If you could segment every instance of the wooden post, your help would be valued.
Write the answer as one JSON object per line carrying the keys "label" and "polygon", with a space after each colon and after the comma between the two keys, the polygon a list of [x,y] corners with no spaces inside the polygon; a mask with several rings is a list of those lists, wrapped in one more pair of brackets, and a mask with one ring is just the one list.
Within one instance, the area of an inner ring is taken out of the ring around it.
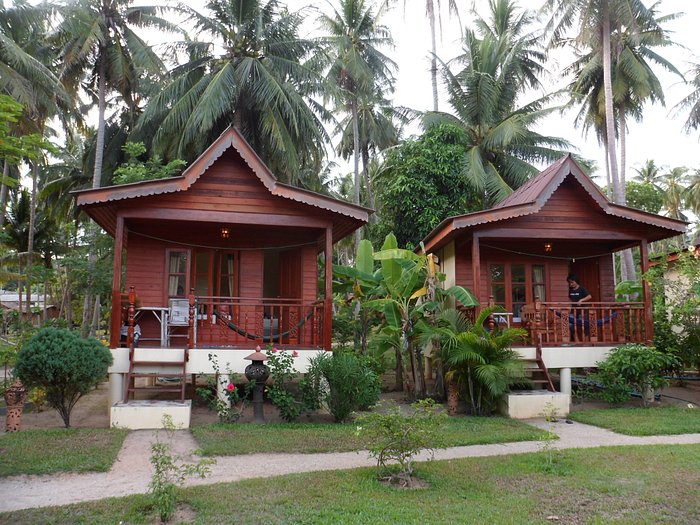
{"label": "wooden post", "polygon": [[[481,304],[480,269],[480,254],[479,239],[476,233],[473,233],[471,250],[473,285],[473,292],[479,303]],[[477,318],[481,308],[477,307],[477,314],[475,318]]]}
{"label": "wooden post", "polygon": [[324,255],[325,261],[324,284],[324,306],[323,329],[323,346],[326,351],[332,351],[332,254],[332,226],[326,226]]}
{"label": "wooden post", "polygon": [[127,333],[127,345],[130,349],[130,352],[133,352],[134,346],[134,328],[135,306],[136,299],[135,288],[134,286],[130,286],[128,297],[128,307],[127,324],[128,328]]}
{"label": "wooden post", "polygon": [[[493,313],[490,313],[486,320],[487,327],[489,331],[489,332],[493,332],[495,330],[496,326],[496,322]],[[488,307],[491,308],[495,306],[495,302],[494,299],[492,295],[489,295]]]}
{"label": "wooden post", "polygon": [[532,339],[537,348],[538,356],[541,351],[541,338],[542,316],[542,304],[540,299],[536,297],[534,305],[534,311],[532,327]]}
{"label": "wooden post", "polygon": [[188,297],[189,301],[188,322],[188,328],[187,347],[190,348],[194,347],[195,343],[195,331],[194,329],[196,321],[195,296],[194,294],[195,292],[194,288],[190,288],[190,293]]}
{"label": "wooden post", "polygon": [[640,243],[640,263],[642,275],[640,278],[642,279],[643,289],[644,313],[645,337],[647,344],[653,344],[653,318],[651,292],[650,284],[643,277],[649,270],[649,266],[648,245],[646,239],[642,239]]}
{"label": "wooden post", "polygon": [[112,301],[110,325],[110,348],[117,348],[120,344],[120,333],[123,320],[122,315],[121,279],[122,257],[125,228],[124,225],[124,219],[120,214],[117,218],[114,245],[113,275],[112,290]]}

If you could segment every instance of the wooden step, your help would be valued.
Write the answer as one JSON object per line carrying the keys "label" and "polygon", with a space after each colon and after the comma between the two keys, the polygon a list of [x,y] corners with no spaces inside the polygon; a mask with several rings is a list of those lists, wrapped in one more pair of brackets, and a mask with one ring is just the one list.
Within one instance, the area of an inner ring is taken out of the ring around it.
{"label": "wooden step", "polygon": [[135,372],[131,374],[131,378],[161,378],[159,377],[175,378],[179,380],[185,380],[185,374],[172,373],[156,372],[147,372],[149,373],[143,372],[144,373],[139,372]]}
{"label": "wooden step", "polygon": [[133,363],[134,366],[178,366],[182,367],[187,363],[183,361],[146,361],[134,360]]}
{"label": "wooden step", "polygon": [[181,389],[179,386],[175,388],[164,386],[132,386],[127,389],[131,392],[175,392],[180,393]]}

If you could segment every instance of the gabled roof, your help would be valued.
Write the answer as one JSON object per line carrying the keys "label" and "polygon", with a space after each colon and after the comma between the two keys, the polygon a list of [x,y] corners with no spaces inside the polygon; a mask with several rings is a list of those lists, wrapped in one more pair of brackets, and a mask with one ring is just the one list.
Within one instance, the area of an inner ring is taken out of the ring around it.
{"label": "gabled roof", "polygon": [[[245,139],[236,128],[230,126],[178,177],[113,186],[75,191],[77,207],[84,207],[89,215],[91,207],[142,197],[185,191],[189,188],[230,148],[234,148],[269,192],[273,195],[305,204],[344,216],[357,224],[356,228],[367,222],[373,210],[329,197],[321,194],[279,182]],[[98,220],[101,226],[108,231],[113,232],[113,225],[103,224]]]}
{"label": "gabled roof", "polygon": [[569,153],[567,155],[554,163],[512,193],[497,205],[487,210],[448,218],[441,222],[423,241],[427,250],[434,250],[452,238],[458,230],[535,214],[539,212],[567,177],[572,177],[593,200],[605,214],[630,220],[669,230],[669,235],[682,233],[688,223],[612,203],[590,179]]}

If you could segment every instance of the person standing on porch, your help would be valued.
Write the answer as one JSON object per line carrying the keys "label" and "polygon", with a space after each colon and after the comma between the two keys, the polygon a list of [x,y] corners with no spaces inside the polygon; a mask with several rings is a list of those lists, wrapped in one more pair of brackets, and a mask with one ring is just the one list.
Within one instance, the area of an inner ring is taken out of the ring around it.
{"label": "person standing on porch", "polygon": [[582,286],[579,282],[578,276],[574,274],[569,274],[567,277],[567,282],[569,287],[569,291],[568,295],[574,306],[577,304],[580,304],[586,301],[590,301],[592,297],[588,290]]}
{"label": "person standing on porch", "polygon": [[[592,299],[590,292],[580,284],[578,276],[574,274],[568,274],[567,281],[569,288],[568,296],[572,303],[572,308]],[[581,338],[582,341],[584,336],[588,335],[588,320],[584,319],[583,310],[575,309],[569,316],[569,326],[571,335],[574,337],[574,340]],[[582,327],[582,333],[576,328]]]}

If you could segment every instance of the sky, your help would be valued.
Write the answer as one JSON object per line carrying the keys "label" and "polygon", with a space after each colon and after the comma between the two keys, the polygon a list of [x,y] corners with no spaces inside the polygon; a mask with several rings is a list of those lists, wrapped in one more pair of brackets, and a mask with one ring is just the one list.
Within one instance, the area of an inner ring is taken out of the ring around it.
{"label": "sky", "polygon": [[[675,117],[673,107],[692,91],[683,83],[681,78],[655,66],[655,71],[662,83],[666,99],[666,106],[648,104],[644,110],[644,119],[640,124],[630,119],[627,140],[627,167],[628,179],[634,175],[633,168],[639,168],[649,159],[655,160],[657,166],[668,167],[685,166],[692,169],[700,169],[699,147],[700,130],[687,134],[682,130],[687,110]],[[395,105],[420,110],[432,110],[432,96],[430,74],[430,34],[425,8],[425,0],[393,0],[394,8],[385,13],[381,23],[390,28],[395,44],[394,49],[388,49],[384,52],[397,63],[396,88],[393,99]],[[664,25],[679,45],[661,50],[660,54],[684,73],[688,71],[691,61],[700,62],[700,41],[696,34],[700,25],[700,0],[661,0],[658,9],[659,14],[684,13],[682,17]],[[574,119],[578,109],[572,109],[563,114],[556,113],[539,123],[535,130],[542,134],[566,138],[572,145],[572,151],[596,163],[600,178],[594,179],[601,185],[605,184],[605,154],[594,135],[583,136],[581,130],[574,127]],[[438,58],[447,62],[461,53],[460,38],[462,30],[456,17],[447,15],[448,0],[437,0],[442,6],[442,35],[438,37]],[[556,75],[556,71],[568,65],[572,60],[569,54],[561,54],[548,65],[553,74],[544,88],[551,91],[564,87],[571,80]],[[469,13],[472,7],[485,17],[488,13],[488,0],[457,0],[462,24],[469,25],[474,16]],[[311,4],[328,13],[330,5],[337,5],[338,0],[315,2],[311,0],[279,0],[293,12]],[[545,0],[517,0],[518,6],[537,11]],[[304,36],[313,36],[317,26],[314,16],[308,16]],[[204,13],[206,0],[189,0],[188,5]],[[540,97],[545,92],[524,94],[520,102],[524,104]],[[439,105],[441,111],[450,111],[445,93],[441,89]],[[407,129],[407,136],[421,134],[417,123]],[[350,170],[350,164],[340,162],[342,170]],[[139,4],[150,4],[153,0],[135,0]],[[653,3],[648,0],[643,0],[648,7]]]}
{"label": "sky", "polygon": [[[683,112],[680,117],[673,117],[673,107],[692,91],[690,87],[682,85],[682,79],[657,67],[655,70],[663,85],[667,107],[647,105],[644,111],[644,119],[642,123],[630,122],[627,143],[628,178],[635,173],[629,168],[640,167],[648,159],[654,159],[659,166],[700,168],[699,148],[700,130],[688,135],[682,130],[687,112]],[[385,22],[392,30],[396,48],[392,54],[399,66],[395,97],[396,103],[421,110],[432,109],[432,98],[429,71],[430,36],[423,0],[407,0],[406,16],[402,7],[389,14]],[[658,10],[662,14],[685,12],[684,16],[665,25],[671,32],[671,38],[683,46],[661,50],[660,54],[684,73],[688,70],[690,60],[700,61],[700,40],[696,34],[700,25],[700,0],[663,0]],[[604,179],[605,154],[594,135],[583,136],[581,130],[574,128],[574,120],[577,110],[571,110],[562,115],[557,113],[542,122],[537,131],[543,134],[563,137],[576,147],[574,151],[596,162],[600,168],[600,175]],[[459,39],[460,33],[459,25],[454,17],[448,18],[445,7],[447,2],[443,0],[443,37],[438,43],[438,56],[446,62],[460,53]],[[467,6],[474,5],[482,16],[487,16],[488,0],[461,3]],[[535,10],[542,6],[543,0],[519,0],[518,6]],[[565,86],[567,79],[555,76],[547,85],[553,88]],[[552,72],[568,65],[571,57],[559,57],[559,64],[551,64]],[[460,11],[462,22],[468,24],[471,17],[466,8]],[[441,111],[450,111],[443,93],[439,102]],[[522,98],[523,103],[536,99],[538,94],[533,93],[530,98]],[[644,1],[648,7],[652,2]],[[605,180],[595,179],[601,184]]]}

